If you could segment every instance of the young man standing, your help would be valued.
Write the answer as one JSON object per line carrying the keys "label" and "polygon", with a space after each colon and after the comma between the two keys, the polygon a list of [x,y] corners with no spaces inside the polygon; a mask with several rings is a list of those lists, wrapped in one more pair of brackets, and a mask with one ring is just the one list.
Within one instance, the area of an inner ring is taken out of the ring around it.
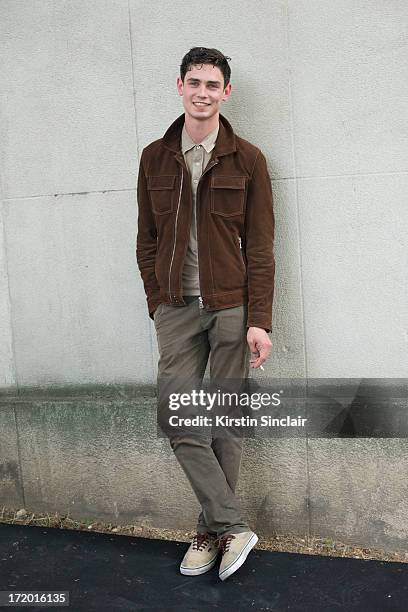
{"label": "young man standing", "polygon": [[230,124],[220,112],[221,105],[231,94],[229,59],[216,49],[194,47],[183,57],[176,88],[183,101],[184,113],[175,120],[162,137],[146,147],[141,156],[137,191],[139,211],[136,255],[146,294],[149,313],[155,324],[160,357],[158,367],[158,420],[201,505],[196,534],[181,563],[181,574],[198,575],[210,570],[222,552],[219,575],[223,581],[241,566],[258,539],[243,517],[235,494],[242,452],[242,437],[224,435],[210,439],[179,428],[172,428],[164,416],[169,404],[169,384],[174,389],[188,380],[190,386],[200,387],[210,357],[210,380],[242,380],[248,377],[249,367],[258,368],[267,359],[272,345],[268,334],[271,330],[275,264],[273,252],[274,220],[271,184],[264,155],[258,148],[235,134]]}

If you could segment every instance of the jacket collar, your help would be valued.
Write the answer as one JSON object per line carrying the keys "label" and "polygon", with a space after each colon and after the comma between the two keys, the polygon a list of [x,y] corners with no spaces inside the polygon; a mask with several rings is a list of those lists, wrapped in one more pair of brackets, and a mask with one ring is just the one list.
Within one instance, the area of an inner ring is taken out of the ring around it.
{"label": "jacket collar", "polygon": [[[219,116],[219,130],[218,135],[213,153],[215,157],[228,154],[236,151],[236,141],[234,132],[232,126],[224,116],[220,113]],[[163,136],[163,143],[165,147],[179,154],[181,150],[181,134],[185,118],[185,114],[183,113],[172,123]]]}

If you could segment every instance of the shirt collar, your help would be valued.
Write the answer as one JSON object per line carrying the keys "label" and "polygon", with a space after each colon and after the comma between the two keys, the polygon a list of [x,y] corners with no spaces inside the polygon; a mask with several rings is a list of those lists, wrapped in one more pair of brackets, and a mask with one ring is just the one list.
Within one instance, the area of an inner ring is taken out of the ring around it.
{"label": "shirt collar", "polygon": [[219,129],[219,124],[217,124],[217,127],[211,132],[199,143],[194,142],[190,136],[184,124],[182,130],[181,139],[181,143],[182,153],[185,154],[189,150],[198,144],[201,144],[208,154],[211,152],[215,146],[216,141]]}

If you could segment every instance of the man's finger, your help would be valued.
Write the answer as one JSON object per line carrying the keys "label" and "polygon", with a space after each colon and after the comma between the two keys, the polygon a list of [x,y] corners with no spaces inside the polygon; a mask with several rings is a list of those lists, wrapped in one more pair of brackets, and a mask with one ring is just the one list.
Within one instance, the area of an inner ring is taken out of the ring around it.
{"label": "man's finger", "polygon": [[266,357],[261,355],[259,355],[259,356],[252,359],[251,358],[250,365],[254,368],[256,368],[263,364],[266,360]]}
{"label": "man's finger", "polygon": [[261,366],[266,360],[270,352],[271,348],[268,346],[260,346],[260,350],[259,351],[258,349],[256,353],[253,353],[253,357],[250,362],[252,367],[253,368],[257,368]]}

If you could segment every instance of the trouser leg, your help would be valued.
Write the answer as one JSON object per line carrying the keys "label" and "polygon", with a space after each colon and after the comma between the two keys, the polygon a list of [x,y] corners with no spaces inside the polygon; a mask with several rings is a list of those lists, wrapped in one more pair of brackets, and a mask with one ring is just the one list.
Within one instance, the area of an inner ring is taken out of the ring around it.
{"label": "trouser leg", "polygon": [[[247,330],[246,324],[247,316],[247,305],[216,311],[208,314],[211,323],[209,327],[208,335],[211,350],[210,355],[210,376],[213,389],[220,388],[238,393],[243,390],[243,384],[249,373],[249,348],[246,340]],[[213,432],[211,446],[224,473],[228,484],[234,494],[239,478],[243,447],[242,430],[221,428]],[[202,511],[198,516],[197,531],[203,531],[207,530],[207,522]],[[232,406],[228,409],[224,405],[218,412],[232,416],[240,416],[239,410]],[[250,528],[245,524],[235,532],[246,531]]]}
{"label": "trouser leg", "polygon": [[[249,529],[241,514],[239,504],[229,483],[235,486],[239,470],[240,453],[237,444],[234,451],[231,455],[233,447],[229,445],[229,450],[219,442],[212,445],[211,436],[207,436],[187,430],[171,429],[166,420],[169,413],[169,388],[174,393],[176,389],[200,388],[211,348],[209,329],[214,322],[213,314],[203,312],[195,299],[185,307],[175,307],[168,305],[161,305],[155,316],[155,321],[160,355],[158,377],[158,423],[169,438],[171,446],[201,505],[205,525],[205,529],[221,535],[230,531],[245,531]],[[223,469],[223,464],[227,472],[227,476]]]}

